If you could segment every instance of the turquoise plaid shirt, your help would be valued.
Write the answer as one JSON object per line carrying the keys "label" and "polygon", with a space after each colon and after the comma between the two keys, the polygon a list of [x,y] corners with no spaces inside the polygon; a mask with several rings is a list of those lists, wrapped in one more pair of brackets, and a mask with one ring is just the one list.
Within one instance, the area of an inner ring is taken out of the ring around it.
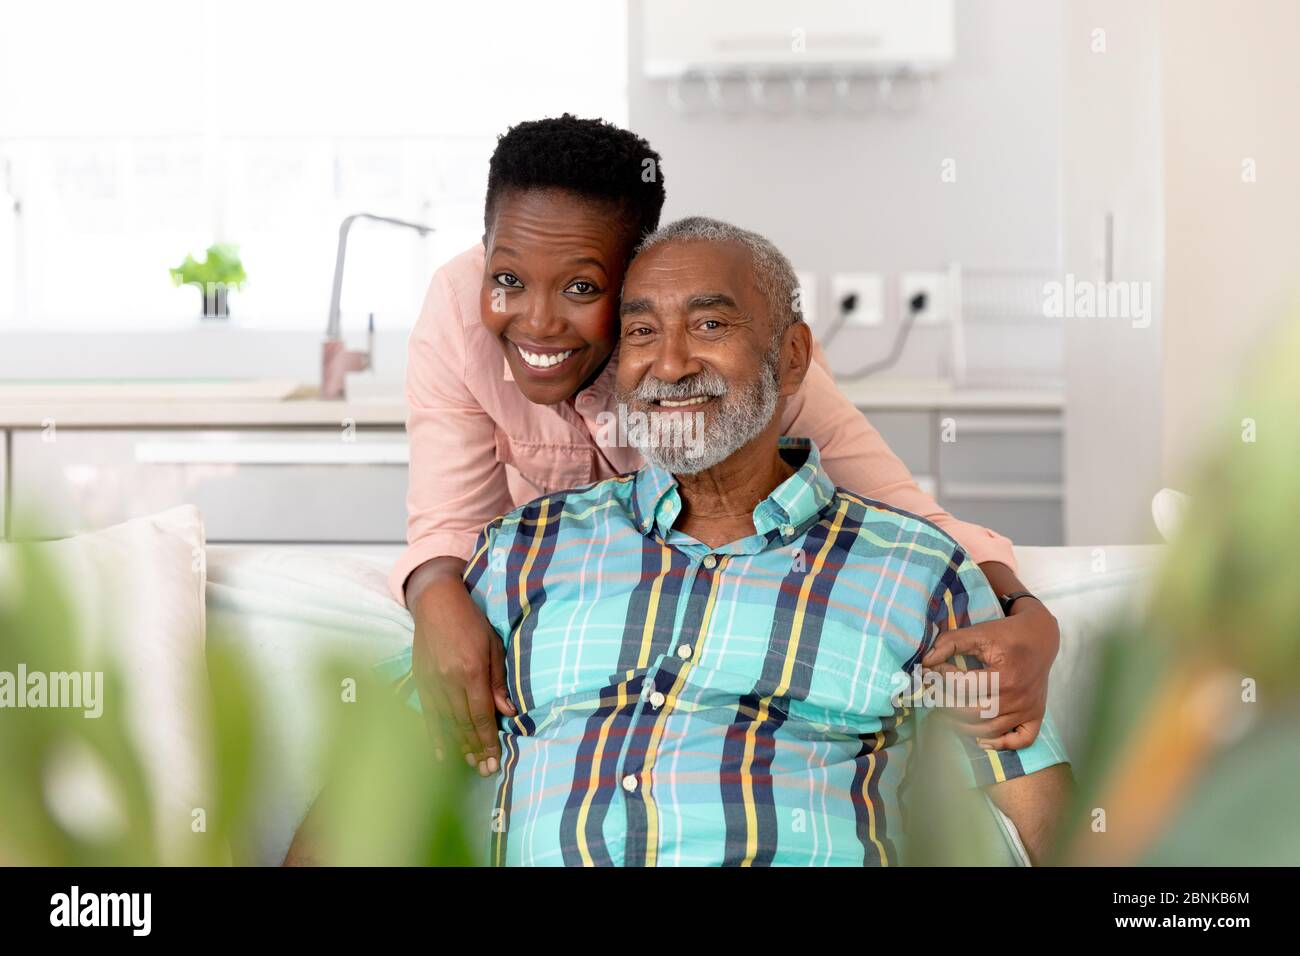
{"label": "turquoise plaid shirt", "polygon": [[[488,525],[464,579],[505,645],[508,689],[520,715],[502,721],[503,756],[493,820],[492,862],[511,865],[896,864],[901,846],[899,790],[922,709],[899,690],[942,630],[1002,616],[983,573],[945,532],[917,517],[835,487],[821,467],[817,447],[807,440],[782,439],[782,451],[799,469],[754,509],[755,534],[713,549],[673,528],[682,506],[674,476],[656,467],[537,499]],[[1049,718],[1033,746],[994,753],[968,744],[973,783],[990,784],[1066,761],[1065,754]]]}

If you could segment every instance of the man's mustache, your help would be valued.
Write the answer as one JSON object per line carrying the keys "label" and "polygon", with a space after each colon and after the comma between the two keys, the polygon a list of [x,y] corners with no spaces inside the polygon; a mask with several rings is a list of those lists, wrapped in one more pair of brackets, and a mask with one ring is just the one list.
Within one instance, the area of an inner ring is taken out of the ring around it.
{"label": "man's mustache", "polygon": [[679,401],[697,397],[716,397],[725,395],[729,391],[727,382],[720,374],[709,372],[702,372],[691,375],[673,383],[665,382],[648,373],[628,395],[631,400],[646,404],[660,400]]}

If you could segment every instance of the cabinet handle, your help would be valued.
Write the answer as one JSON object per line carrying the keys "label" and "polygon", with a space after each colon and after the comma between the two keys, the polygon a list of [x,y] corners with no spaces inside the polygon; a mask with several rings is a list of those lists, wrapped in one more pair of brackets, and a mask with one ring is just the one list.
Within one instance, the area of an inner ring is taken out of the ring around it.
{"label": "cabinet handle", "polygon": [[1009,501],[1017,500],[1056,501],[1064,498],[1063,484],[1054,483],[994,482],[988,483],[966,482],[944,482],[941,489],[943,501],[952,499]]}
{"label": "cabinet handle", "polygon": [[313,465],[324,464],[404,465],[409,463],[409,446],[404,442],[387,442],[349,443],[341,441],[319,442],[251,442],[211,441],[190,442],[168,441],[141,441],[134,444],[135,462],[155,464],[222,464]]}

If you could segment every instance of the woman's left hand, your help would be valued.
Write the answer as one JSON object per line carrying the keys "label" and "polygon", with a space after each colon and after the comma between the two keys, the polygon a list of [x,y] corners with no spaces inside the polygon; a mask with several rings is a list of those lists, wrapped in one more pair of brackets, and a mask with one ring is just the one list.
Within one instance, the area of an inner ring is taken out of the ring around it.
{"label": "woman's left hand", "polygon": [[982,719],[979,707],[955,709],[950,716],[959,732],[975,737],[980,745],[992,749],[1020,749],[1028,746],[1037,738],[1046,709],[1049,673],[1059,647],[1060,634],[1058,623],[1047,607],[1035,598],[1025,597],[1016,601],[1008,617],[944,632],[922,660],[922,667],[941,672],[958,670],[948,662],[956,653],[978,657],[985,669],[998,672],[997,695],[998,716]]}

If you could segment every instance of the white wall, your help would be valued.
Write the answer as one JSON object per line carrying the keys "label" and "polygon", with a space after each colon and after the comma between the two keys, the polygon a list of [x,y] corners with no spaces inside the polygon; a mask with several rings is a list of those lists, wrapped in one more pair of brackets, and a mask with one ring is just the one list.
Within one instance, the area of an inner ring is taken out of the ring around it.
{"label": "white wall", "polygon": [[[1061,3],[1057,0],[960,0],[956,5],[955,62],[941,74],[928,104],[902,113],[879,110],[862,116],[800,114],[778,119],[755,114],[681,116],[671,108],[666,81],[648,81],[641,73],[642,0],[632,0],[629,11],[629,124],[663,155],[668,196],[666,219],[692,214],[713,215],[766,234],[801,268],[821,278],[820,312],[824,318],[831,271],[872,271],[895,275],[901,271],[942,269],[952,259],[969,268],[1055,273],[1059,261]],[[1017,363],[1060,375],[1060,326],[1041,321],[1016,324],[972,346],[985,349],[984,364]],[[929,378],[945,373],[946,331],[917,329],[896,377]],[[883,356],[893,338],[894,316],[881,329],[846,330],[831,358],[840,370]],[[941,181],[941,164],[949,157],[956,161],[957,182]],[[790,3],[792,29],[799,25],[799,3]],[[736,3],[738,29],[743,29],[743,3]],[[1010,334],[1015,348],[1000,353]]]}
{"label": "white wall", "polygon": [[[1268,346],[1271,331],[1280,323],[1300,321],[1300,179],[1296,167],[1300,141],[1300,5],[1293,0],[1254,0],[1248,5],[1217,0],[1182,0],[1164,5],[1163,42],[1165,166],[1167,318],[1164,329],[1164,461],[1169,482],[1176,485],[1205,438],[1237,427],[1253,410],[1235,403],[1232,385],[1251,355]],[[1243,160],[1254,160],[1255,182],[1243,181]]]}
{"label": "white wall", "polygon": [[1163,239],[1160,44],[1160,3],[1128,0],[1068,0],[1063,24],[1062,155],[1064,272],[1093,283],[1104,279],[1104,215],[1113,215],[1113,277],[1116,281],[1148,283],[1155,302],[1150,322],[1130,316],[1065,320],[1066,412],[1066,539],[1068,544],[1123,544],[1153,540],[1155,533],[1149,510],[1150,497],[1161,487],[1160,460],[1162,410],[1161,353]]}

